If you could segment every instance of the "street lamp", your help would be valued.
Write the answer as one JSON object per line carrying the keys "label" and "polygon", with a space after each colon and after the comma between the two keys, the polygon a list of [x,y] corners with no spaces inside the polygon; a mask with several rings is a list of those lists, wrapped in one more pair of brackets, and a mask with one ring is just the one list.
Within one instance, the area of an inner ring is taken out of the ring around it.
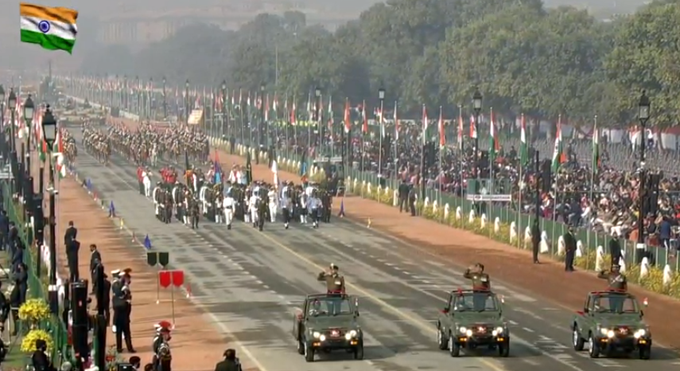
{"label": "street lamp", "polygon": [[[54,171],[53,160],[49,161],[50,166],[49,171],[50,185],[48,189],[50,194],[49,201],[49,225],[50,239],[49,243],[50,257],[49,291],[50,308],[54,308],[57,301],[56,278],[56,270],[57,265],[56,258],[56,206],[55,208],[57,190],[54,187]],[[53,151],[57,135],[57,121],[53,115],[49,105],[48,105],[42,119],[42,127],[44,138],[48,145],[48,151],[50,151],[50,158]]]}
{"label": "street lamp", "polygon": [[163,77],[162,80],[163,88],[162,86],[163,92],[163,103],[164,119],[167,119],[167,109],[166,90],[166,82],[167,82],[165,77]]}
{"label": "street lamp", "polygon": [[[482,107],[482,101],[483,97],[479,90],[476,88],[472,98],[473,110],[475,114],[475,145],[475,163],[479,162],[478,161],[479,149],[479,118]],[[477,174],[479,174],[479,170],[477,167]]]}
{"label": "street lamp", "polygon": [[638,230],[637,249],[644,249],[644,245],[645,241],[644,236],[644,209],[644,200],[650,190],[645,186],[646,176],[645,165],[646,125],[650,117],[650,111],[651,103],[649,98],[646,94],[646,90],[643,90],[638,103],[638,118],[641,124],[640,131],[640,158],[639,195]]}
{"label": "street lamp", "polygon": [[189,90],[190,84],[188,78],[185,83],[185,114],[186,122],[188,125],[189,115]]}
{"label": "street lamp", "polygon": [[[266,130],[265,125],[266,125],[264,116],[265,112],[265,85],[261,83],[260,88],[260,126],[258,129],[258,142],[259,146],[258,153],[261,151],[265,143],[266,134],[265,131]],[[256,162],[259,163],[259,156]]]}
{"label": "street lamp", "polygon": [[378,91],[379,102],[380,106],[379,127],[380,131],[379,138],[379,145],[378,172],[379,184],[384,187],[382,176],[382,170],[383,148],[383,133],[385,132],[384,125],[384,109],[385,89],[381,87]]}
{"label": "street lamp", "polygon": [[20,176],[18,169],[18,163],[16,150],[15,135],[15,128],[16,100],[17,99],[13,89],[11,87],[8,102],[10,113],[10,152],[10,161],[12,165],[12,170],[14,178],[14,192],[20,190]]}
{"label": "street lamp", "polygon": [[[35,109],[34,103],[32,99],[32,95],[29,94],[27,99],[24,104],[24,111],[23,113],[25,122],[29,132],[27,136],[27,143],[28,151],[26,154],[26,167],[27,177],[31,177],[31,161],[30,157],[31,145],[31,135],[30,130],[32,122]],[[33,192],[32,188],[29,192]]]}
{"label": "street lamp", "polygon": [[226,131],[225,132],[225,128],[227,127],[228,118],[227,117],[227,97],[226,88],[227,90],[226,80],[223,80],[221,85],[222,107],[222,126],[220,136],[224,138],[224,137],[227,133],[227,131],[230,131],[228,127]]}
{"label": "street lamp", "polygon": [[[321,87],[315,87],[315,119],[317,130],[319,130],[319,134],[321,134],[319,129],[320,125],[319,126],[320,120],[320,107],[321,91]],[[311,121],[309,126],[308,124],[308,149],[311,148],[312,138]],[[319,138],[320,145],[323,141],[323,138]],[[322,151],[323,153],[323,148]]]}
{"label": "street lamp", "polygon": [[145,109],[147,112],[147,116],[150,120],[151,119],[152,115],[152,101],[154,90],[153,82],[153,78],[151,77],[150,76],[149,83],[149,87],[147,90],[145,102]]}
{"label": "street lamp", "polygon": [[[7,148],[7,142],[5,137],[5,133],[4,129],[0,131],[0,137],[1,153],[3,158],[3,162],[7,161],[7,156],[8,152],[6,146]],[[0,83],[0,122],[4,123],[4,117],[5,95],[4,86]]]}

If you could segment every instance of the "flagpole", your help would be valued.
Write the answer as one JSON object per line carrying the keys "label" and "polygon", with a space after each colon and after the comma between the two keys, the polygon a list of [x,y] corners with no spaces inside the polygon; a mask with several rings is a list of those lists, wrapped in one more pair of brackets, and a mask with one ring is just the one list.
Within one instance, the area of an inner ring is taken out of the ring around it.
{"label": "flagpole", "polygon": [[394,164],[395,170],[394,168],[396,182],[394,187],[398,187],[399,183],[398,151],[398,141],[400,136],[399,134],[399,130],[398,115],[397,111],[398,107],[398,103],[395,99],[393,118],[394,118],[395,135],[393,148],[394,152]]}
{"label": "flagpole", "polygon": [[445,136],[443,136],[443,109],[441,105],[440,107],[439,117],[440,123],[438,124],[442,126],[439,131],[440,139],[440,145],[438,157],[439,165],[438,183],[437,196],[438,200],[437,201],[438,205],[441,205],[442,201],[442,177],[443,171],[442,158],[442,154],[445,147]]}
{"label": "flagpole", "polygon": [[[594,200],[593,195],[594,197],[595,177],[595,172],[597,171],[599,159],[599,148],[595,148],[597,149],[592,149],[597,151],[598,158],[593,159],[595,160],[592,165],[591,173],[590,188],[589,200],[592,202]],[[598,140],[595,142],[599,147],[599,132],[597,128],[597,114],[594,117],[594,125],[593,136],[597,136],[597,139],[595,138],[592,139],[593,141]]]}
{"label": "flagpole", "polygon": [[379,137],[379,145],[378,168],[378,177],[381,178],[382,176],[382,170],[383,150],[383,146],[384,124],[383,120],[384,98],[384,90],[380,88],[379,93],[380,104],[379,129],[380,130]]}
{"label": "flagpole", "polygon": [[494,189],[495,187],[494,180],[494,171],[493,167],[496,155],[496,147],[495,149],[496,141],[496,130],[494,120],[493,109],[494,108],[490,107],[490,128],[492,139],[490,148],[489,153],[493,153],[493,156],[489,156],[489,176],[491,187],[490,191],[495,193]]}

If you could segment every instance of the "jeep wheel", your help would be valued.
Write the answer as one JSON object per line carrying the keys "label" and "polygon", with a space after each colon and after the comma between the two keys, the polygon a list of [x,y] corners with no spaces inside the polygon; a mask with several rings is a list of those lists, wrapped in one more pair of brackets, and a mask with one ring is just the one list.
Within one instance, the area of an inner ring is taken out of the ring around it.
{"label": "jeep wheel", "polygon": [[449,335],[448,344],[449,352],[451,357],[459,357],[460,355],[460,344],[456,343],[454,338],[451,334]]}
{"label": "jeep wheel", "polygon": [[500,343],[497,344],[499,356],[505,358],[507,358],[509,356],[510,346],[510,342],[508,341]]}
{"label": "jeep wheel", "polygon": [[441,350],[447,350],[448,346],[448,340],[445,335],[442,331],[440,327],[438,330],[437,328],[437,340],[438,348]]}
{"label": "jeep wheel", "polygon": [[572,341],[573,347],[575,351],[582,351],[584,348],[585,342],[583,338],[581,336],[576,325],[574,325],[572,336]]}
{"label": "jeep wheel", "polygon": [[596,338],[595,340],[592,334],[591,334],[588,341],[589,345],[589,354],[590,358],[598,358],[600,354],[600,350],[599,345],[596,340]]}
{"label": "jeep wheel", "polygon": [[305,342],[304,345],[303,351],[305,358],[306,362],[313,362],[314,360],[315,353],[313,348],[310,349],[309,345]]}
{"label": "jeep wheel", "polygon": [[649,360],[651,357],[651,346],[647,346],[645,347],[641,347],[639,350],[639,359],[644,360]]}
{"label": "jeep wheel", "polygon": [[304,355],[305,353],[304,345],[302,341],[303,340],[298,339],[297,344],[297,351],[300,355]]}
{"label": "jeep wheel", "polygon": [[355,347],[353,355],[355,360],[363,360],[364,356],[364,351],[363,342],[361,342]]}

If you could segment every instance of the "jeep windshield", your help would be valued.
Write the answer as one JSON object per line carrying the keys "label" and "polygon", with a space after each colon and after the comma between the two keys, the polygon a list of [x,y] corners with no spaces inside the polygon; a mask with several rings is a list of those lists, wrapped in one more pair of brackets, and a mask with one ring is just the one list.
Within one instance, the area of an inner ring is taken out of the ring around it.
{"label": "jeep windshield", "polygon": [[593,296],[593,312],[598,313],[636,314],[637,314],[641,311],[635,298],[628,294],[622,293],[605,293]]}
{"label": "jeep windshield", "polygon": [[308,315],[314,317],[346,315],[353,315],[352,306],[350,302],[346,297],[336,296],[327,296],[329,297],[311,299],[308,304]]}
{"label": "jeep windshield", "polygon": [[500,308],[497,297],[492,292],[466,292],[457,295],[453,301],[453,312],[498,312]]}

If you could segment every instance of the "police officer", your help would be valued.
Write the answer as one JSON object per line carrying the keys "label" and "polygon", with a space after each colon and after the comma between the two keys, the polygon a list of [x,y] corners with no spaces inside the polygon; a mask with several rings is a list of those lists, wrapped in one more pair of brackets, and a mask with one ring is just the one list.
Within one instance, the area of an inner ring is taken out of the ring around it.
{"label": "police officer", "polygon": [[117,351],[121,352],[123,351],[122,342],[122,338],[124,335],[127,349],[131,353],[135,353],[134,347],[132,346],[130,326],[130,318],[131,308],[129,288],[121,277],[121,270],[115,270],[111,272],[112,277],[114,277],[114,281],[111,286],[112,294],[112,304],[114,312],[113,317],[113,326],[115,326],[116,343]]}
{"label": "police officer", "polygon": [[565,259],[565,271],[570,272],[574,272],[574,266],[573,268],[574,263],[575,255],[577,247],[577,243],[574,234],[573,227],[569,225],[568,231],[563,237],[565,245],[566,254]]}
{"label": "police officer", "polygon": [[318,274],[317,280],[325,282],[327,286],[327,292],[330,294],[345,294],[345,283],[344,276],[339,275],[339,267],[332,262],[329,267],[329,271],[323,271]]}
{"label": "police officer", "polygon": [[484,265],[480,263],[478,263],[468,268],[464,273],[464,278],[472,280],[473,300],[473,305],[476,311],[484,310],[487,296],[491,288],[490,276],[484,272]]}
{"label": "police officer", "polygon": [[228,349],[223,353],[224,360],[216,364],[215,371],[242,371],[241,365],[239,360],[236,356],[236,351],[233,349]]}
{"label": "police officer", "polygon": [[611,271],[600,271],[597,277],[608,281],[608,290],[610,291],[609,302],[611,310],[615,312],[622,312],[627,290],[627,280],[624,274],[620,273],[620,265],[617,263],[613,263]]}
{"label": "police officer", "polygon": [[409,186],[405,179],[404,179],[398,188],[399,208],[400,214],[405,208],[406,210],[406,204],[409,197]]}

